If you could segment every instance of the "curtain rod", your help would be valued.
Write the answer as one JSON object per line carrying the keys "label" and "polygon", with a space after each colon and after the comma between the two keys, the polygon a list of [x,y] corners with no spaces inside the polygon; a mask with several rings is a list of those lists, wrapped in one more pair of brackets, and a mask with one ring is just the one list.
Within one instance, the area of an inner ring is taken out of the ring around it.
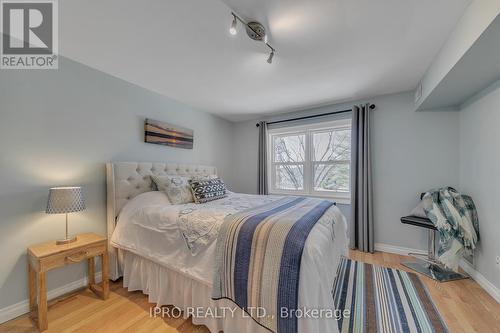
{"label": "curtain rod", "polygon": [[[353,109],[349,109],[347,110],[342,110],[326,113],[314,115],[306,116],[295,118],[270,122],[267,123],[268,125],[273,124],[288,122],[293,121],[301,120],[319,117],[331,115],[345,113],[353,111],[351,110]],[[370,104],[370,109],[374,110],[376,106],[374,104]],[[256,127],[257,127],[261,126],[257,122]]]}

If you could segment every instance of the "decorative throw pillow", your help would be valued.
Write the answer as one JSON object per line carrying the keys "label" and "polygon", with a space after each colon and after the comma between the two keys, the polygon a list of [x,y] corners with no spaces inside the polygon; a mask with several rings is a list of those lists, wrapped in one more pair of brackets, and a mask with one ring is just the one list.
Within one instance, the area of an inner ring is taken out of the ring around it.
{"label": "decorative throw pillow", "polygon": [[215,175],[197,175],[199,176],[194,176],[190,179],[193,180],[206,180],[215,179],[219,178]]}
{"label": "decorative throw pillow", "polygon": [[227,196],[226,191],[226,187],[223,181],[218,178],[205,180],[201,179],[194,179],[189,181],[193,197],[196,203],[203,203],[223,198]]}
{"label": "decorative throw pillow", "polygon": [[422,200],[419,203],[410,213],[411,216],[415,216],[423,218],[427,218],[427,216],[424,209]]}
{"label": "decorative throw pillow", "polygon": [[193,197],[189,183],[189,179],[186,177],[174,175],[167,175],[163,176],[151,176],[152,179],[156,186],[159,191],[164,191],[172,204],[182,204],[194,202]]}

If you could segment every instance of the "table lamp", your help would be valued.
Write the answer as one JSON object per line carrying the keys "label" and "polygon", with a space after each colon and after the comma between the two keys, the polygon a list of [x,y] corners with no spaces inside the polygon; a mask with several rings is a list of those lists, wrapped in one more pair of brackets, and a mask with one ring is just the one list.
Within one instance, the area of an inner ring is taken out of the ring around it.
{"label": "table lamp", "polygon": [[68,213],[83,211],[85,208],[85,204],[81,187],[54,187],[49,190],[49,193],[46,211],[47,214],[66,214],[66,234],[65,239],[61,239],[56,241],[58,245],[70,243],[76,241],[77,237],[69,237],[68,232]]}

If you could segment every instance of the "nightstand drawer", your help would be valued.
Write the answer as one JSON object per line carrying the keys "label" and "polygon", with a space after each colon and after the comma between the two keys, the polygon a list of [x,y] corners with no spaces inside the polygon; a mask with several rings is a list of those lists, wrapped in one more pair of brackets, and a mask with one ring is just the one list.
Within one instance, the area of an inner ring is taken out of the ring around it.
{"label": "nightstand drawer", "polygon": [[102,243],[98,244],[90,245],[85,247],[68,250],[45,258],[41,258],[39,262],[41,271],[47,271],[54,268],[64,266],[68,264],[76,263],[102,254],[106,251],[106,243]]}

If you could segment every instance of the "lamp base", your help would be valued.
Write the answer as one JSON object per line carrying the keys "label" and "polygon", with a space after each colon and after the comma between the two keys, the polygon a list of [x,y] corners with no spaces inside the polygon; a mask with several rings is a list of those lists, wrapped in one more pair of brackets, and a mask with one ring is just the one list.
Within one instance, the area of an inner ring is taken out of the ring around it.
{"label": "lamp base", "polygon": [[58,240],[56,241],[56,245],[62,245],[74,242],[78,239],[77,238],[75,235],[74,237],[63,239]]}

